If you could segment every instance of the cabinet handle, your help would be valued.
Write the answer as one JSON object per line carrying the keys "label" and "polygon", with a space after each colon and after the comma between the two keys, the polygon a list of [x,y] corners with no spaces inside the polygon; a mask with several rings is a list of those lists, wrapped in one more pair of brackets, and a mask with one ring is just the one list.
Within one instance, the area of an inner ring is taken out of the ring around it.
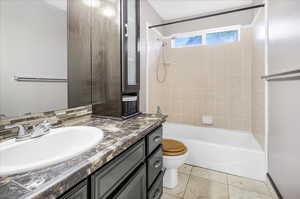
{"label": "cabinet handle", "polygon": [[153,138],[153,141],[156,142],[160,142],[161,140],[161,136],[157,136]]}
{"label": "cabinet handle", "polygon": [[152,198],[155,199],[156,199],[160,196],[161,192],[161,191],[158,187],[158,190],[157,188]]}
{"label": "cabinet handle", "polygon": [[124,36],[127,37],[128,37],[128,24],[125,24],[124,27]]}
{"label": "cabinet handle", "polygon": [[161,165],[161,160],[157,160],[153,165],[155,169],[159,168]]}

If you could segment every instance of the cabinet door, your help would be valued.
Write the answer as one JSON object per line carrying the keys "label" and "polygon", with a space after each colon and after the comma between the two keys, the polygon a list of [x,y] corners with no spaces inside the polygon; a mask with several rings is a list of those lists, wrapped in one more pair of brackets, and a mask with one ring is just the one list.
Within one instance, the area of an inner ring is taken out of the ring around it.
{"label": "cabinet door", "polygon": [[103,199],[107,198],[107,196],[111,195],[113,191],[117,189],[120,185],[120,184],[124,182],[138,166],[144,161],[145,155],[145,143],[146,142],[142,141],[129,149],[116,158],[110,162],[108,164],[92,175],[91,180],[92,184],[91,188],[92,192],[92,199]]}
{"label": "cabinet door", "polygon": [[71,190],[66,194],[59,198],[62,199],[88,199],[88,193],[87,182],[85,181],[81,183]]}
{"label": "cabinet door", "polygon": [[162,138],[163,128],[161,125],[160,127],[154,130],[151,134],[147,135],[147,139],[146,137],[147,143],[147,156],[151,154],[161,143],[162,145]]}
{"label": "cabinet door", "polygon": [[124,0],[123,3],[123,61],[123,93],[130,93],[139,91],[140,77],[140,70],[139,35],[139,0]]}
{"label": "cabinet door", "polygon": [[121,84],[122,86],[121,78],[121,25],[121,6],[120,1],[113,0],[93,0],[92,12],[92,16],[91,20],[92,26],[91,34],[92,38],[92,92],[93,113],[106,116],[113,116],[117,117],[121,116],[122,111],[121,100]]}
{"label": "cabinet door", "polygon": [[85,4],[91,4],[92,0],[88,0],[84,1],[80,0],[68,0],[68,104],[69,108],[77,107],[79,106],[91,104],[91,59],[90,26],[90,22],[91,8]]}
{"label": "cabinet door", "polygon": [[147,180],[148,186],[149,189],[150,187],[160,172],[162,168],[163,162],[163,157],[162,148],[160,147],[148,158],[147,163],[147,170],[148,178]]}
{"label": "cabinet door", "polygon": [[148,199],[160,199],[163,193],[163,172],[160,172],[160,174],[157,178],[152,186],[148,192]]}
{"label": "cabinet door", "polygon": [[146,199],[147,195],[146,182],[146,168],[144,164],[128,181],[115,196],[111,197],[114,199]]}

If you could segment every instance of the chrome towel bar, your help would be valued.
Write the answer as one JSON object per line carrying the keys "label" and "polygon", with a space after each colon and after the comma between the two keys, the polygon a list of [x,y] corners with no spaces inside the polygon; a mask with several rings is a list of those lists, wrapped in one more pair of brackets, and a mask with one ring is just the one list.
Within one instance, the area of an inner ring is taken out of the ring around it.
{"label": "chrome towel bar", "polygon": [[[298,70],[292,70],[285,72],[277,73],[269,75],[263,76],[261,78],[267,81],[281,81],[296,80],[300,80],[300,73],[300,69],[296,69]],[[299,74],[299,75],[295,75],[295,74]]]}
{"label": "chrome towel bar", "polygon": [[60,82],[65,83],[69,81],[67,79],[55,78],[42,78],[28,77],[14,76],[14,80],[20,82]]}

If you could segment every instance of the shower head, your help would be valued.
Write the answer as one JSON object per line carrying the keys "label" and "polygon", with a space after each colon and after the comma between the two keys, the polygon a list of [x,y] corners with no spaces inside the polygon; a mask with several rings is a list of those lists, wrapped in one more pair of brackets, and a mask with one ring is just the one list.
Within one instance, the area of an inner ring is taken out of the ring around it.
{"label": "shower head", "polygon": [[168,42],[163,40],[164,39],[158,38],[157,37],[157,41],[160,41],[163,48],[164,47],[168,45]]}

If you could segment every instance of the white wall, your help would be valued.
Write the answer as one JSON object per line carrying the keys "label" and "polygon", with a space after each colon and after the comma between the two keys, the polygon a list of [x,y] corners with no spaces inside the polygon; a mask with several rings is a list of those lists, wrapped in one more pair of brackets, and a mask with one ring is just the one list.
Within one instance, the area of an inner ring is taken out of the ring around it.
{"label": "white wall", "polygon": [[25,1],[13,0],[0,0],[2,4],[1,16],[2,24],[1,41],[0,45],[1,51],[1,79],[2,91],[0,109],[2,113],[10,116],[22,114],[30,112],[41,112],[60,109],[67,107],[67,83],[31,83],[17,82],[13,79],[13,75],[33,77],[60,78],[67,78],[67,5],[65,0],[59,1],[43,1],[29,0]]}
{"label": "white wall", "polygon": [[[283,198],[290,199],[300,199],[300,181],[299,183],[300,174],[299,170],[300,166],[299,152],[300,148],[299,142],[300,138],[300,125],[299,120],[300,110],[299,106],[300,98],[300,80],[291,81],[270,81],[267,83],[268,87],[267,92],[268,108],[268,172],[272,178]],[[269,0],[267,5],[268,13],[268,67],[267,72],[268,75],[276,73],[285,72],[292,70],[300,69],[300,61],[299,57],[300,47],[300,14],[299,10],[300,4],[300,0]]]}
{"label": "white wall", "polygon": [[162,20],[156,12],[150,5],[147,0],[141,0],[140,11],[141,15],[140,22],[140,47],[141,45],[140,54],[140,58],[141,58],[140,62],[141,72],[140,70],[141,76],[140,75],[141,80],[140,101],[140,110],[143,112],[147,111],[146,110],[147,98],[147,47],[147,38],[148,22],[150,25],[155,24],[162,23]]}
{"label": "white wall", "polygon": [[[1,82],[2,76],[2,67],[3,63],[2,65],[3,57],[2,59],[3,49],[1,45],[3,43],[1,35],[3,34],[2,32],[3,30],[2,23],[3,25],[2,18],[3,20],[2,15],[3,11],[2,10],[2,0],[0,0],[0,99],[1,101],[2,99],[2,80]],[[0,115],[2,113],[2,109],[1,102],[0,100]]]}

